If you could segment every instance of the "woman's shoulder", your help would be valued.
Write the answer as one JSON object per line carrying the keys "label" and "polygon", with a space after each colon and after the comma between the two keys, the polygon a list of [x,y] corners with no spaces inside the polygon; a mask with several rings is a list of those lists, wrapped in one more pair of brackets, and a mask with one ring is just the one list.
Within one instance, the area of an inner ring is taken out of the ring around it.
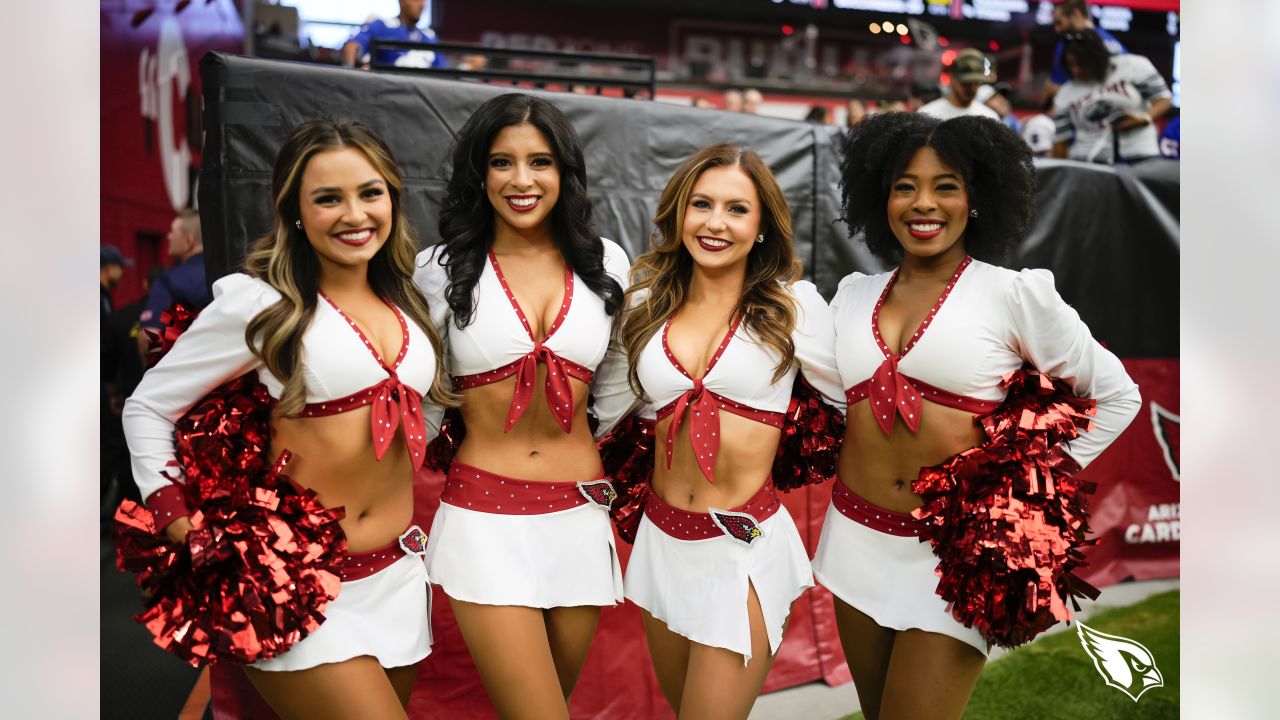
{"label": "woman's shoulder", "polygon": [[244,273],[233,273],[220,278],[212,284],[212,301],[209,307],[216,311],[252,317],[262,310],[279,301],[282,296],[279,291],[264,280]]}
{"label": "woman's shoulder", "polygon": [[442,292],[444,287],[448,284],[448,275],[444,263],[448,255],[444,244],[440,243],[429,247],[419,252],[415,259],[414,280],[428,296]]}
{"label": "woman's shoulder", "polygon": [[617,243],[610,239],[602,237],[600,239],[603,249],[603,266],[606,272],[611,275],[621,284],[626,287],[631,262],[625,250]]}

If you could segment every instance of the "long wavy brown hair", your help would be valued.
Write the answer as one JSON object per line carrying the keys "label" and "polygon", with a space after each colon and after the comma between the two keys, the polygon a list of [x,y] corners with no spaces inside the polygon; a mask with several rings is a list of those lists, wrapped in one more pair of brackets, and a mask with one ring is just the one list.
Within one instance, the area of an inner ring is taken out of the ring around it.
{"label": "long wavy brown hair", "polygon": [[[314,316],[319,288],[320,264],[304,231],[295,224],[301,218],[300,191],[303,173],[311,158],[321,152],[352,148],[362,152],[388,185],[394,217],[388,240],[368,264],[368,280],[374,292],[398,306],[428,337],[436,357],[441,358],[442,342],[430,318],[427,300],[412,279],[418,246],[402,208],[403,180],[389,147],[368,127],[358,122],[340,123],[324,120],[302,122],[285,140],[274,164],[271,188],[275,213],[272,230],[255,242],[244,261],[244,269],[250,275],[263,280],[281,293],[281,299],[255,316],[246,327],[245,340],[258,359],[285,385],[275,411],[286,416],[298,413],[305,404],[305,387],[302,369],[302,339]],[[444,362],[438,362],[428,397],[433,401],[450,407],[458,401],[445,383]]]}
{"label": "long wavy brown hair", "polygon": [[626,311],[620,335],[629,360],[629,382],[638,395],[644,395],[636,373],[640,353],[655,334],[685,303],[694,263],[682,240],[682,227],[693,189],[700,175],[710,168],[730,166],[740,167],[755,186],[763,207],[760,231],[765,241],[754,246],[749,254],[743,293],[733,314],[749,332],[781,358],[773,373],[774,383],[784,375],[794,360],[794,344],[791,336],[796,324],[794,299],[785,287],[799,278],[803,270],[793,251],[791,218],[786,200],[772,173],[756,152],[727,143],[704,148],[682,164],[668,182],[659,201],[649,251],[639,256],[631,269]]}

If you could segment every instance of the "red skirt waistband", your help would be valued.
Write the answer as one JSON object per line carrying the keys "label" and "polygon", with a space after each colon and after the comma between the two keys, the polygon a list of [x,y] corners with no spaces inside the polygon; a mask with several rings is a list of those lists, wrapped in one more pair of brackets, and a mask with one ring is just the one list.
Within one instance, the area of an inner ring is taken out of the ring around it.
{"label": "red skirt waistband", "polygon": [[367,578],[389,567],[407,554],[424,555],[426,550],[427,536],[416,524],[410,526],[398,539],[381,548],[359,553],[347,553],[338,569],[343,583]]}
{"label": "red skirt waistband", "polygon": [[695,512],[672,507],[655,494],[650,494],[645,505],[644,513],[657,528],[671,537],[682,540],[700,540],[724,535],[748,545],[762,535],[759,525],[778,511],[782,504],[770,478],[752,498],[742,505],[730,510],[722,510],[711,508],[704,512]]}
{"label": "red skirt waistband", "polygon": [[552,513],[573,508],[590,502],[607,509],[616,496],[610,482],[602,476],[582,482],[541,482],[507,477],[454,461],[450,466],[440,500],[456,507],[494,514],[528,515]]}
{"label": "red skirt waistband", "polygon": [[838,480],[833,484],[832,503],[836,510],[849,519],[879,532],[902,537],[919,536],[925,523],[915,518],[911,514],[894,511],[877,506],[867,501],[847,488],[844,484]]}

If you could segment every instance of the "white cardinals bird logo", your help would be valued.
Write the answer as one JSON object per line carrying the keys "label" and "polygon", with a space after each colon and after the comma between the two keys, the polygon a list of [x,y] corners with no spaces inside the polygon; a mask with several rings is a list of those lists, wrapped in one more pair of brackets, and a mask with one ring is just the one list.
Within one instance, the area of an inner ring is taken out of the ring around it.
{"label": "white cardinals bird logo", "polygon": [[1097,631],[1077,621],[1077,633],[1086,652],[1093,660],[1096,668],[1108,685],[1119,689],[1136,702],[1147,691],[1164,685],[1163,678],[1150,651],[1143,645],[1130,639]]}

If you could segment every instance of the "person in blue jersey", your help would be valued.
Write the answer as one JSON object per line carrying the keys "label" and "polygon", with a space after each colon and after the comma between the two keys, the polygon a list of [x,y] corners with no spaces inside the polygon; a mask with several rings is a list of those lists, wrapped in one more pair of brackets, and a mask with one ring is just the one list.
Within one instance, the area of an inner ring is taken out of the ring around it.
{"label": "person in blue jersey", "polygon": [[[397,17],[385,20],[375,20],[364,25],[341,49],[343,64],[348,67],[370,65],[374,59],[371,55],[371,46],[374,39],[430,43],[437,43],[437,38],[430,26],[420,25],[426,0],[400,0],[400,13]],[[428,50],[379,50],[376,60],[382,64],[389,64],[401,67],[445,67],[446,63],[442,53]]]}
{"label": "person in blue jersey", "polygon": [[1054,6],[1052,20],[1054,32],[1060,37],[1055,48],[1050,77],[1046,84],[1046,95],[1051,96],[1070,79],[1064,55],[1066,44],[1064,37],[1067,33],[1093,30],[1101,37],[1111,55],[1127,54],[1127,49],[1109,32],[1093,23],[1088,4],[1085,0],[1063,0]]}

